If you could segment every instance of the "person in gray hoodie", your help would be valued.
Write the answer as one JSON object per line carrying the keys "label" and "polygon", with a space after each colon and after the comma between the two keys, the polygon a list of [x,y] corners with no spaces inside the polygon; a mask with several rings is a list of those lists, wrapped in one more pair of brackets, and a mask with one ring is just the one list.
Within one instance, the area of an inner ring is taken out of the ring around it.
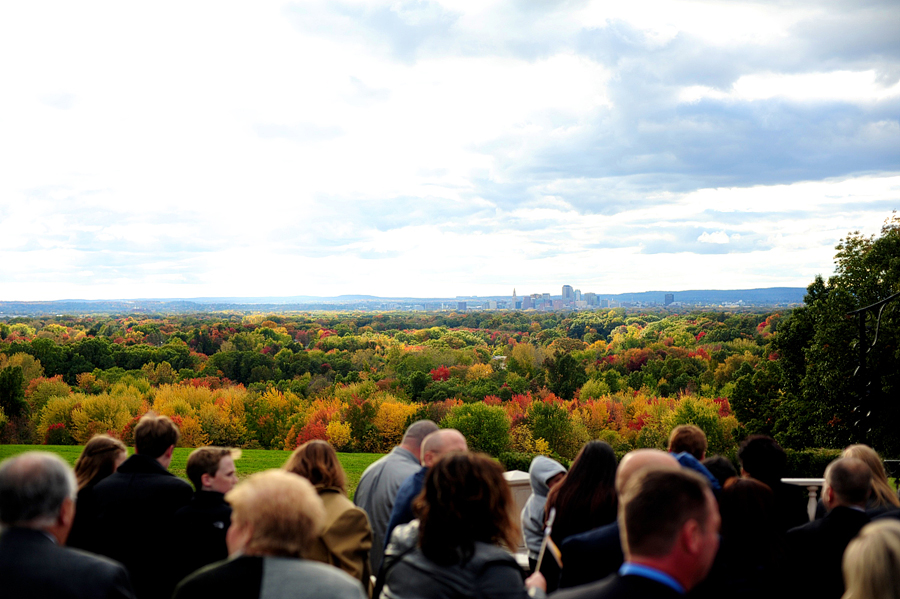
{"label": "person in gray hoodie", "polygon": [[535,568],[543,538],[544,524],[544,508],[550,489],[561,481],[567,471],[559,462],[545,456],[536,456],[532,461],[529,469],[530,481],[532,492],[521,513],[521,524],[528,553],[529,563],[531,570]]}

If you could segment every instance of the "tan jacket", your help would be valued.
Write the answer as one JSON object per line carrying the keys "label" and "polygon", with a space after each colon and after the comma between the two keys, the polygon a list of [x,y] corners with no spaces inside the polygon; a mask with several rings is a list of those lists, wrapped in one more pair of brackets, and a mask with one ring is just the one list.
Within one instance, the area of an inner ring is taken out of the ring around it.
{"label": "tan jacket", "polygon": [[370,575],[369,554],[372,544],[372,534],[366,513],[356,506],[336,488],[316,488],[324,504],[326,517],[323,533],[312,545],[305,556],[309,559],[336,566],[362,582],[365,588],[369,589]]}

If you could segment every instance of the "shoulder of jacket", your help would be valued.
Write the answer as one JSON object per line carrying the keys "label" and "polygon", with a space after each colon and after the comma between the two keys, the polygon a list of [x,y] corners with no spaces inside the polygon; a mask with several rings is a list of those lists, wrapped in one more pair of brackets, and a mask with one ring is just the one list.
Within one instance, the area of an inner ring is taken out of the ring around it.
{"label": "shoulder of jacket", "polygon": [[415,547],[418,543],[419,529],[419,520],[416,519],[406,524],[400,525],[394,528],[391,535],[390,540],[384,552],[385,557],[392,556],[396,556],[407,552]]}

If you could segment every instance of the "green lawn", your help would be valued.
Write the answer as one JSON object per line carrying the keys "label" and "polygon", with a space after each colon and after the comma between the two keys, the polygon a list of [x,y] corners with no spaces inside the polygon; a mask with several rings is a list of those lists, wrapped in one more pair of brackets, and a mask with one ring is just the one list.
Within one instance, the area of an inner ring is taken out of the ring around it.
{"label": "green lawn", "polygon": [[[288,451],[266,450],[242,450],[242,456],[236,463],[239,477],[243,478],[252,473],[268,469],[281,467],[290,455]],[[348,480],[348,493],[351,499],[362,473],[369,464],[380,458],[382,454],[354,453],[337,453]],[[0,445],[0,460],[28,451],[38,450],[54,452],[73,465],[82,451],[82,446],[22,445]],[[186,461],[193,448],[176,448],[170,468],[171,473],[186,479],[185,473]]]}

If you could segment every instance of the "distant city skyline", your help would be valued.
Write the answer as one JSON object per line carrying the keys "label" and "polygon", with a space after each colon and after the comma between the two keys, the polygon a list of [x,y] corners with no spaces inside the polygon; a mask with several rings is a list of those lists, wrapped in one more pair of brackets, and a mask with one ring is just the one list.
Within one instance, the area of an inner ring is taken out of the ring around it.
{"label": "distant city skyline", "polygon": [[2,3],[0,12],[0,76],[0,300],[25,300],[370,294],[426,297],[505,294],[512,288],[558,292],[562,280],[586,293],[663,289],[806,287],[817,274],[832,275],[834,247],[850,230],[875,235],[900,200],[900,2],[792,2],[677,0],[534,2],[434,0],[263,0],[251,3],[190,2],[179,5],[51,1]]}
{"label": "distant city skyline", "polygon": [[246,313],[330,310],[393,311],[455,311],[510,310],[555,311],[602,310],[609,308],[648,309],[653,310],[664,308],[675,310],[749,308],[755,307],[776,308],[801,305],[806,292],[805,288],[770,288],[737,290],[687,290],[679,293],[657,291],[620,294],[597,294],[586,291],[584,301],[564,302],[561,295],[546,293],[504,296],[458,296],[454,298],[379,297],[364,295],[330,297],[229,297],[182,299],[141,299],[88,301],[14,302],[0,300],[0,320],[14,317],[68,314],[132,314],[242,311]]}

